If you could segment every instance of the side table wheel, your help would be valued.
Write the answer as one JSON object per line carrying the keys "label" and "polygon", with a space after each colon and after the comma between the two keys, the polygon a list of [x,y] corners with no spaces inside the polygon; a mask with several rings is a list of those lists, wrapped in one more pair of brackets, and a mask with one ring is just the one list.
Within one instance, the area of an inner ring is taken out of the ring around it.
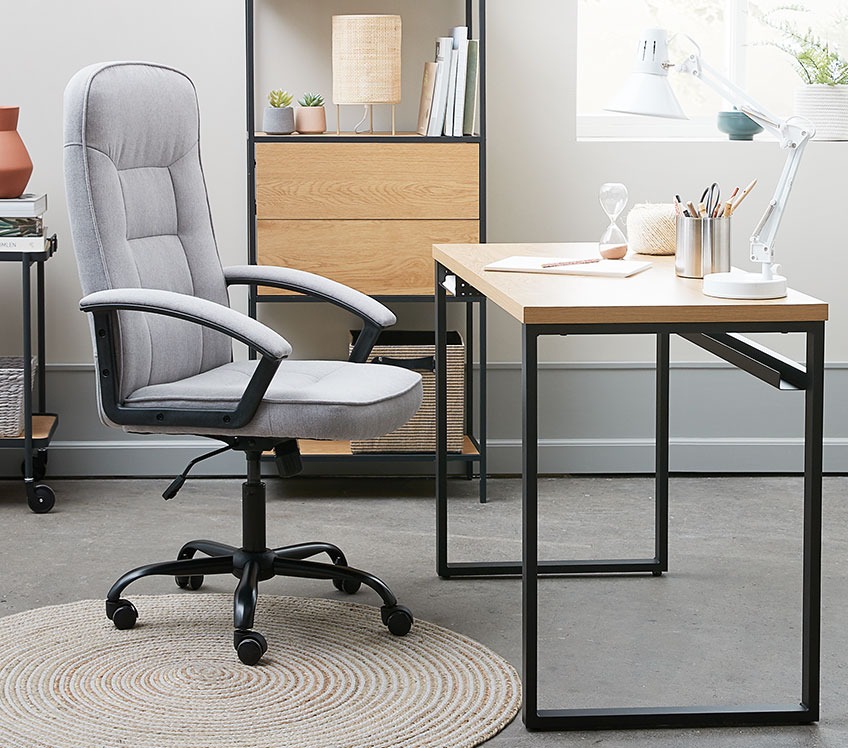
{"label": "side table wheel", "polygon": [[38,484],[33,487],[31,491],[29,489],[27,498],[29,507],[34,513],[47,513],[55,506],[55,495],[52,489],[48,486],[44,484]]}

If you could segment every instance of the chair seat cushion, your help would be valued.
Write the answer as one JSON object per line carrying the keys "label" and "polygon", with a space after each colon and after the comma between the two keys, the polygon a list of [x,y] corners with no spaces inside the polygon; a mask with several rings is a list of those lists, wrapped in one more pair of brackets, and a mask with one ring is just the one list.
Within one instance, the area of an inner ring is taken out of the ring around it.
{"label": "chair seat cushion", "polygon": [[[423,397],[420,374],[399,367],[338,361],[283,360],[253,419],[244,427],[224,432],[218,429],[167,426],[162,428],[125,426],[123,430],[140,433],[186,433],[202,435],[238,435],[260,437],[288,437],[339,440],[373,438],[393,431],[408,421],[417,411]],[[178,381],[141,387],[126,398],[125,407],[234,410],[255,369],[257,361],[240,361],[230,363]]]}

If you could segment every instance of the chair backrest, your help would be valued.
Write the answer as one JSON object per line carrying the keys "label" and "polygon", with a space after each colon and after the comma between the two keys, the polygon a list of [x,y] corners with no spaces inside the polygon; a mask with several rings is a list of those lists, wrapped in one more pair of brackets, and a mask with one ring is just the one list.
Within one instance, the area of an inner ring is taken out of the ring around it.
{"label": "chair backrest", "polygon": [[[228,304],[228,296],[213,230],[199,148],[199,112],[194,85],[185,74],[162,65],[134,62],[109,62],[86,67],[72,78],[65,91],[64,138],[65,181],[72,235],[83,293],[115,288],[145,288],[169,290]],[[227,336],[200,326],[162,316],[135,312],[119,314],[118,360],[122,398],[141,386],[176,380],[208,370],[232,360],[232,344]]]}

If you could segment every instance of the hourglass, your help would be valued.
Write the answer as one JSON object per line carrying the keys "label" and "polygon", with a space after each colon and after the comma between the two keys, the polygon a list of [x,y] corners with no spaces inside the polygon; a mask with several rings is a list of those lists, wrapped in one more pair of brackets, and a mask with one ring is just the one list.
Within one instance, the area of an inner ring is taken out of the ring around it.
{"label": "hourglass", "polygon": [[628,194],[626,187],[620,183],[606,183],[601,186],[599,193],[599,201],[602,208],[608,217],[610,222],[599,241],[599,251],[602,257],[609,259],[621,259],[626,255],[628,247],[626,237],[616,222],[627,202]]}

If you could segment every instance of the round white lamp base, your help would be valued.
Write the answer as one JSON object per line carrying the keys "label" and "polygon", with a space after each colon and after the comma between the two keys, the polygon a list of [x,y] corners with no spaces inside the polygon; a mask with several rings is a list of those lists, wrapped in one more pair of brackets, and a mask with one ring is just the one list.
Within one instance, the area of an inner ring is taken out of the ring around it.
{"label": "round white lamp base", "polygon": [[703,293],[713,297],[735,299],[770,299],[786,297],[787,293],[786,278],[779,275],[773,275],[771,279],[766,279],[759,273],[752,273],[734,269],[730,272],[715,273],[704,276],[703,287]]}

